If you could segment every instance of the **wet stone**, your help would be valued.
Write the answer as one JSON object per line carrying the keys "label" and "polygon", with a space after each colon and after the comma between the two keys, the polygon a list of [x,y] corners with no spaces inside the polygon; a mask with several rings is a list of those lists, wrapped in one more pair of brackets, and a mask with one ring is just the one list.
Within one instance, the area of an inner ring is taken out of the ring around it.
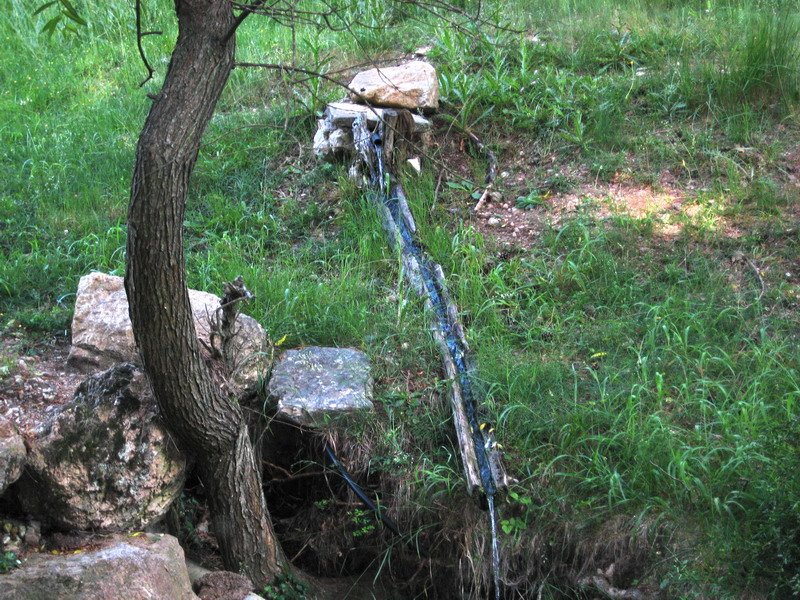
{"label": "wet stone", "polygon": [[359,350],[319,347],[308,347],[287,351],[276,365],[269,383],[269,393],[277,403],[277,416],[307,426],[322,425],[326,419],[357,411],[374,409],[372,402],[372,383],[369,358]]}

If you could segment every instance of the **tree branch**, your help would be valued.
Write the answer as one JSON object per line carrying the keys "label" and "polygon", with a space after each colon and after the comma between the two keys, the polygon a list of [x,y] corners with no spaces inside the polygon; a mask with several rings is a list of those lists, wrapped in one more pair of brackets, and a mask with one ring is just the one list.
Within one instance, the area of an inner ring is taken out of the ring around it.
{"label": "tree branch", "polygon": [[142,45],[142,39],[147,35],[154,35],[162,33],[153,31],[149,32],[142,32],[141,13],[141,0],[135,0],[135,19],[136,25],[137,45],[138,51],[142,61],[148,72],[147,76],[139,85],[139,87],[143,87],[153,76],[154,70],[147,58]]}
{"label": "tree branch", "polygon": [[242,8],[242,12],[237,16],[233,24],[223,39],[223,44],[226,44],[235,33],[238,28],[247,17],[252,14],[262,5],[263,5],[265,0],[257,0],[253,4]]}

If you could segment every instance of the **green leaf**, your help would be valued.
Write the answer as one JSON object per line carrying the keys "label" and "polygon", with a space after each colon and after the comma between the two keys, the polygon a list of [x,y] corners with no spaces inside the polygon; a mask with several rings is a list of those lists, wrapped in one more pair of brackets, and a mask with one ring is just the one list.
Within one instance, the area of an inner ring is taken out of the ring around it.
{"label": "green leaf", "polygon": [[85,26],[88,24],[79,14],[75,8],[69,0],[60,0],[60,2],[64,8],[66,16],[72,20],[80,25]]}
{"label": "green leaf", "polygon": [[58,3],[58,0],[53,0],[45,3],[40,6],[33,12],[32,16],[36,16],[44,11],[48,8]]}
{"label": "green leaf", "polygon": [[48,33],[49,36],[52,36],[55,31],[56,27],[63,17],[64,16],[60,14],[51,19],[46,23],[42,29],[42,33]]}

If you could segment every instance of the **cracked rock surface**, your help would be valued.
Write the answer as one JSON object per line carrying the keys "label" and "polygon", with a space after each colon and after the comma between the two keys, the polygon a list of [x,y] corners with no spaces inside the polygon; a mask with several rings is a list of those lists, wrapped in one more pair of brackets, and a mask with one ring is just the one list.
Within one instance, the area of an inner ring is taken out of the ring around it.
{"label": "cracked rock surface", "polygon": [[124,363],[102,373],[89,377],[79,386],[72,400],[61,408],[31,447],[25,473],[14,487],[27,512],[50,525],[69,530],[116,531],[142,529],[160,520],[181,491],[185,479],[186,459],[173,442],[161,421],[155,401],[144,373],[132,364]]}

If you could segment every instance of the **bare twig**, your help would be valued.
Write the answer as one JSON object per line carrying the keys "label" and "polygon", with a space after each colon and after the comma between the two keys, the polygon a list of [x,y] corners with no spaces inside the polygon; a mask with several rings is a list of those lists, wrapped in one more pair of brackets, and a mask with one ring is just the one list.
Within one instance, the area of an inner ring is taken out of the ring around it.
{"label": "bare twig", "polygon": [[740,251],[736,251],[731,258],[734,263],[745,263],[751,269],[758,281],[760,286],[760,292],[756,301],[760,301],[766,292],[766,285],[760,270],[753,260]]}
{"label": "bare twig", "polygon": [[317,477],[325,475],[325,471],[307,471],[302,473],[292,474],[283,478],[273,478],[265,482],[270,485],[275,484],[291,483],[295,481],[312,477]]}
{"label": "bare twig", "polygon": [[145,85],[153,76],[154,70],[147,58],[143,48],[142,41],[143,37],[150,35],[157,35],[162,33],[156,31],[142,32],[141,12],[141,0],[135,0],[135,21],[137,40],[137,46],[140,57],[144,65],[148,72],[147,77],[139,84],[139,88]]}
{"label": "bare twig", "polygon": [[766,291],[766,286],[763,278],[759,270],[755,264],[750,258],[746,258],[747,263],[756,276],[760,285],[761,290],[757,300],[760,301],[764,295]]}
{"label": "bare twig", "polygon": [[252,6],[243,7],[240,13],[229,30],[223,38],[223,45],[225,45],[235,33],[244,20],[257,9],[264,4],[264,0],[258,0],[251,5]]}
{"label": "bare twig", "polygon": [[272,463],[266,460],[261,459],[262,464],[265,465],[271,469],[281,472],[286,478],[291,478],[292,476],[291,472],[280,466]]}
{"label": "bare twig", "polygon": [[490,192],[491,186],[487,186],[484,190],[478,201],[473,209],[475,213],[479,212],[482,208],[486,201],[489,196]]}
{"label": "bare twig", "polygon": [[279,71],[283,73],[298,73],[306,75],[310,77],[315,77],[320,78],[342,87],[350,91],[348,85],[326,74],[294,66],[275,63],[261,63],[239,62],[233,65],[238,68],[261,68]]}

